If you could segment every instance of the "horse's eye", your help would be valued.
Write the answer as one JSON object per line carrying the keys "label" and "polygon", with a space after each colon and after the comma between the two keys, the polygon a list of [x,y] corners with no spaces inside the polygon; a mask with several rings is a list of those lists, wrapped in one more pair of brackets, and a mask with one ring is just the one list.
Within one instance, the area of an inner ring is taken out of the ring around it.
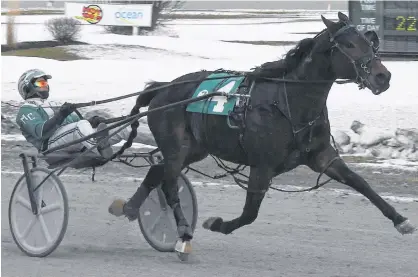
{"label": "horse's eye", "polygon": [[345,42],[344,45],[345,47],[350,48],[355,48],[354,44],[350,42]]}

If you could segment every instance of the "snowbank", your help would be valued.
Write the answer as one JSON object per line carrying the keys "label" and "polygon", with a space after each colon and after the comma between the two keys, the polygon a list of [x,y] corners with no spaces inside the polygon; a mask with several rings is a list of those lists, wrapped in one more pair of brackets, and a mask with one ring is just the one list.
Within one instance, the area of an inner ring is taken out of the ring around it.
{"label": "snowbank", "polygon": [[353,121],[350,132],[346,132],[339,130],[332,132],[339,151],[344,154],[355,154],[375,157],[381,159],[399,159],[411,161],[418,161],[418,128],[413,128],[407,129],[397,128],[391,131],[374,127],[367,126],[359,121]]}

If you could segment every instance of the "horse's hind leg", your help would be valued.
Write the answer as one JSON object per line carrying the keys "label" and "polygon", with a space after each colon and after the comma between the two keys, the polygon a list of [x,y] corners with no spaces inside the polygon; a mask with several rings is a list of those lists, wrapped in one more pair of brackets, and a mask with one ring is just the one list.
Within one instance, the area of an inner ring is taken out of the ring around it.
{"label": "horse's hind leg", "polygon": [[242,214],[238,217],[230,221],[223,221],[223,219],[219,217],[212,217],[208,219],[203,223],[203,227],[210,230],[215,232],[219,232],[225,234],[229,234],[235,230],[245,225],[249,225],[255,221],[258,215],[260,206],[269,187],[271,178],[273,177],[273,172],[267,165],[262,167],[251,167],[249,179],[249,183],[245,203]]}
{"label": "horse's hind leg", "polygon": [[148,117],[148,122],[157,144],[164,158],[164,172],[162,175],[162,189],[166,197],[167,204],[172,208],[177,225],[178,237],[184,240],[191,240],[193,236],[191,226],[185,217],[181,208],[178,190],[178,186],[177,181],[183,168],[186,158],[192,150],[192,135],[186,131],[186,125],[185,114],[183,109],[174,109],[158,114],[153,114]]}
{"label": "horse's hind leg", "polygon": [[177,179],[180,174],[182,169],[194,162],[200,161],[208,155],[207,151],[196,142],[193,137],[178,125],[176,130],[169,137],[157,136],[158,144],[164,146],[161,150],[164,157],[164,164],[153,165],[148,172],[144,180],[130,199],[127,201],[120,199],[113,201],[109,208],[109,213],[118,216],[124,215],[130,220],[136,220],[138,216],[138,210],[149,195],[151,191],[155,188],[162,182],[162,189],[166,197],[168,203],[173,209],[178,228],[179,238],[191,240],[192,236],[192,231],[190,225],[185,218],[181,208],[178,193]]}
{"label": "horse's hind leg", "polygon": [[187,141],[184,141],[184,144],[180,145],[179,152],[174,148],[166,149],[165,151],[161,151],[164,157],[164,169],[163,182],[162,189],[166,197],[167,204],[171,207],[173,211],[174,217],[176,221],[178,233],[179,238],[186,240],[191,240],[193,236],[193,232],[190,224],[187,220],[184,215],[181,207],[180,202],[178,191],[178,186],[177,181],[183,167],[189,148]]}
{"label": "horse's hind leg", "polygon": [[177,181],[187,157],[187,163],[198,158],[188,155],[191,146],[189,134],[185,134],[185,130],[180,123],[170,131],[170,135],[160,134],[156,138],[157,144],[162,145],[161,152],[164,158],[163,164],[154,165],[149,170],[144,180],[131,198],[127,201],[120,199],[115,200],[109,207],[109,213],[118,216],[124,215],[131,221],[137,219],[139,209],[148,196],[150,192],[162,182],[162,190],[166,197],[167,203],[173,210],[174,215],[178,228],[179,237],[185,240],[190,240],[192,237],[192,230],[183,213],[180,204]]}

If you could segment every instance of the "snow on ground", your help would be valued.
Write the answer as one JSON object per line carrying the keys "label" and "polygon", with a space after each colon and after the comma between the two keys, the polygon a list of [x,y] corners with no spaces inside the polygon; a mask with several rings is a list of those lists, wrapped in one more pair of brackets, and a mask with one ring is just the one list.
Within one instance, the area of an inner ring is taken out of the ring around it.
{"label": "snow on ground", "polygon": [[[314,35],[296,34],[292,33],[305,32],[316,32],[322,30],[324,26],[319,16],[312,16],[304,18],[305,19],[317,21],[297,22],[292,22],[297,19],[288,17],[281,15],[276,18],[225,19],[206,19],[202,20],[190,19],[173,20],[166,23],[167,27],[173,34],[183,38],[213,40],[262,40],[295,41]],[[43,25],[49,19],[61,17],[63,15],[35,15],[31,16],[20,16],[15,18],[15,22],[22,25],[16,27],[17,37],[17,41],[28,41],[46,39],[52,39],[49,33]],[[83,25],[82,40],[90,38],[90,40],[95,39],[97,34],[103,33],[103,26]],[[2,16],[2,30],[6,31],[7,16]],[[2,44],[6,43],[5,36],[2,36]],[[101,41],[110,39],[98,39]]]}
{"label": "snow on ground", "polygon": [[[309,34],[298,34],[296,33],[318,32],[324,29],[324,24],[320,21],[294,22],[288,22],[290,19],[279,19],[275,20],[256,24],[243,23],[225,24],[225,20],[218,23],[204,23],[196,24],[195,20],[189,20],[192,22],[184,22],[180,23],[180,20],[176,20],[175,23],[179,22],[179,24],[170,25],[170,27],[180,38],[207,39],[232,41],[236,40],[245,41],[256,41],[260,40],[273,41],[298,41],[307,37],[312,37],[315,35]],[[215,32],[213,28],[220,28]]]}
{"label": "snow on ground", "polygon": [[[320,21],[314,22],[284,22],[289,19],[283,17],[274,22],[270,19],[227,19],[187,20],[174,20],[156,35],[144,36],[123,36],[111,34],[105,34],[101,26],[84,26],[79,40],[93,45],[87,46],[69,46],[68,49],[93,60],[84,60],[65,62],[35,58],[13,57],[2,57],[2,101],[20,100],[16,87],[16,81],[22,72],[33,67],[41,68],[52,74],[53,78],[50,82],[52,87],[51,100],[60,101],[84,102],[104,99],[142,90],[145,82],[152,80],[168,81],[188,72],[204,69],[208,70],[220,68],[239,70],[248,70],[255,66],[281,57],[292,46],[264,46],[223,42],[219,40],[259,40],[296,41],[302,38],[314,36],[303,34],[293,34],[303,32],[318,32],[324,28]],[[404,61],[383,61],[392,73],[391,88],[377,97],[367,90],[358,90],[356,84],[334,85],[328,99],[329,114],[333,128],[347,131],[354,120],[359,120],[367,125],[392,132],[397,128],[418,128],[417,115],[418,98],[417,94],[418,80],[416,76],[418,62]],[[20,24],[17,29],[18,41],[41,40],[52,39],[42,24]],[[127,114],[133,106],[134,98],[100,106],[111,110],[115,116]],[[17,23],[40,23],[55,16],[18,16]],[[6,24],[2,24],[2,31],[6,29]],[[5,41],[4,31],[1,39]],[[2,16],[2,23],[7,21]]]}

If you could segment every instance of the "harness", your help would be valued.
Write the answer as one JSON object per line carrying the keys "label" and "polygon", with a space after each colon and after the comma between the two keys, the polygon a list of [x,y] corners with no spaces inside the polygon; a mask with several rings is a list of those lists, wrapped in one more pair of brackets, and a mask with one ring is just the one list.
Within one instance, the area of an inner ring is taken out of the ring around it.
{"label": "harness", "polygon": [[[371,85],[367,78],[371,73],[370,65],[372,60],[376,59],[380,59],[377,54],[378,50],[378,46],[374,46],[364,35],[357,31],[354,25],[347,24],[341,28],[334,34],[330,34],[330,42],[334,44],[331,48],[331,57],[334,53],[334,50],[337,49],[342,53],[349,59],[353,66],[356,73],[356,83],[359,84],[359,89],[364,89],[367,85],[371,86]],[[336,40],[337,37],[350,30],[354,30],[357,34],[360,37],[370,46],[369,51],[360,57],[355,59],[348,54],[340,45]],[[360,66],[360,71],[358,70]]]}

